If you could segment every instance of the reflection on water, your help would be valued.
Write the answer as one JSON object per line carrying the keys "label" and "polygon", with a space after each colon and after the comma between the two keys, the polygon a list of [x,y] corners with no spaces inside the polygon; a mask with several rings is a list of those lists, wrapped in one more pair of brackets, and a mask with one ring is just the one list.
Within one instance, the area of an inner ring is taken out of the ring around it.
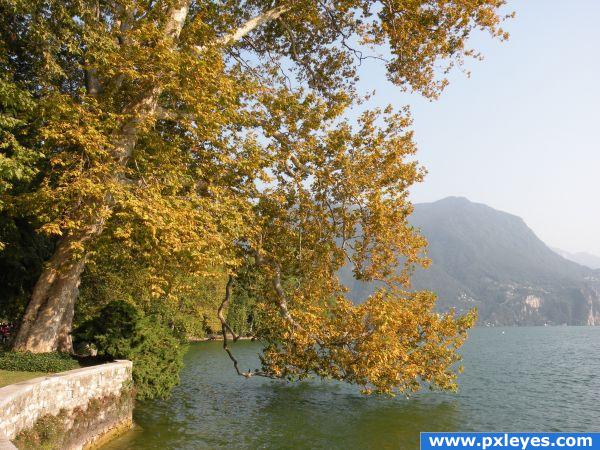
{"label": "reflection on water", "polygon": [[[229,362],[218,342],[194,344],[187,355],[181,383],[168,401],[138,402],[135,413],[136,429],[108,445],[106,449],[135,449],[264,448],[287,449],[418,448],[419,431],[479,430],[498,431],[594,431],[600,430],[600,328],[582,327],[555,328],[507,328],[475,329],[463,350],[465,368],[459,393],[424,392],[408,400],[403,398],[362,397],[357,388],[340,383],[314,381],[292,384],[258,378],[248,380],[235,376]],[[243,368],[255,367],[258,343],[240,342],[234,346]]]}

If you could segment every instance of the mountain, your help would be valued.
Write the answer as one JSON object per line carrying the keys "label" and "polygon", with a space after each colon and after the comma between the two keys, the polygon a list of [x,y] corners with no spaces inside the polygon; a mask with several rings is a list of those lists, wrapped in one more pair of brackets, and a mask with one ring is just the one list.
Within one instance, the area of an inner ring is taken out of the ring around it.
{"label": "mountain", "polygon": [[[428,269],[417,269],[412,279],[412,288],[419,290],[430,290],[438,294],[438,308],[444,311],[454,306],[460,313],[477,306],[480,324],[507,325],[542,325],[547,324],[600,325],[600,272],[568,260],[554,252],[540,240],[521,218],[463,198],[451,197],[432,203],[416,204],[410,223],[419,229],[429,242],[428,255],[433,262]],[[347,281],[354,299],[362,298],[373,290],[373,285],[350,281],[348,268],[339,273],[343,281]]]}
{"label": "mountain", "polygon": [[600,257],[589,253],[583,252],[571,253],[557,248],[551,247],[555,252],[567,259],[592,269],[600,269]]}

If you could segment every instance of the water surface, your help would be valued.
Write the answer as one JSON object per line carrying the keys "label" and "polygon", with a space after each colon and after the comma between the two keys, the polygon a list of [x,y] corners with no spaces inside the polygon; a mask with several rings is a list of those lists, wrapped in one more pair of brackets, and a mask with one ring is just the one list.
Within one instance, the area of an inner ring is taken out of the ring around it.
{"label": "water surface", "polygon": [[[186,357],[181,383],[168,401],[139,402],[133,415],[137,425],[134,430],[109,444],[105,449],[217,449],[226,447],[240,449],[417,449],[419,431],[600,431],[600,327],[533,327],[529,328],[481,328],[473,330],[463,349],[465,372],[460,378],[459,393],[424,392],[409,399],[403,398],[362,397],[357,388],[340,383],[313,381],[293,384],[257,378],[247,380],[236,376],[218,341],[192,345]],[[256,355],[260,348],[257,343],[239,342],[233,347],[244,368],[255,367]]]}

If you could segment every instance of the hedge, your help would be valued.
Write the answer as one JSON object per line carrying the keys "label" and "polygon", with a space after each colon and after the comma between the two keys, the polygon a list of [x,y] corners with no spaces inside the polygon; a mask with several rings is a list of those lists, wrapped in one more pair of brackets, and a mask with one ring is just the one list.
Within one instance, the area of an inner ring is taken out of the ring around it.
{"label": "hedge", "polygon": [[0,351],[0,369],[11,371],[40,372],[60,372],[75,369],[80,367],[79,362],[68,354],[64,353],[47,353],[37,354],[26,352]]}

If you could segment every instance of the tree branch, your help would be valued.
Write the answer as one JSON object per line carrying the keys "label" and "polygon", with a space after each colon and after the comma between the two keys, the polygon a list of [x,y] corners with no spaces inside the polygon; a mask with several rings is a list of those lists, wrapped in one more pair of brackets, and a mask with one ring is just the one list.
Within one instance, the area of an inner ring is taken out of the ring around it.
{"label": "tree branch", "polygon": [[239,364],[228,345],[228,332],[230,332],[235,343],[239,338],[234,332],[224,317],[223,310],[229,305],[234,278],[231,274],[226,285],[224,298],[218,309],[217,315],[221,323],[223,338],[223,348],[233,363],[235,369],[237,374],[246,378],[249,378],[253,376],[261,376],[271,378],[276,378],[262,371],[258,370],[243,372],[239,369]]}
{"label": "tree branch", "polygon": [[85,68],[84,71],[85,79],[85,83],[87,94],[93,97],[97,96],[101,91],[101,86],[97,76],[97,70],[93,68]]}
{"label": "tree branch", "polygon": [[[259,15],[247,21],[233,32],[225,35],[216,40],[215,44],[223,46],[226,46],[234,44],[239,41],[254,30],[265,24],[275,20],[292,8],[288,5],[280,5],[266,11]],[[196,46],[195,49],[198,54],[205,50],[206,46]]]}
{"label": "tree branch", "polygon": [[217,311],[217,315],[221,323],[225,342],[227,341],[226,331],[230,332],[233,338],[234,343],[240,338],[235,333],[227,322],[224,316],[223,312],[229,305],[231,290],[233,283],[233,276],[230,275],[227,282],[225,292],[225,296]]}
{"label": "tree branch", "polygon": [[[84,57],[84,71],[85,83],[87,94],[94,97],[98,95],[101,91],[101,86],[98,77],[96,69],[88,67],[87,55],[87,51]],[[98,23],[100,16],[100,12],[99,5],[96,4],[93,8],[93,13],[90,21],[94,22],[94,26]]]}
{"label": "tree branch", "polygon": [[292,327],[293,329],[300,330],[307,333],[311,339],[313,339],[318,345],[324,345],[320,338],[307,332],[299,323],[294,320],[289,311],[287,298],[281,282],[281,267],[279,263],[272,258],[267,258],[261,254],[256,250],[253,251],[257,265],[269,265],[272,269],[274,274],[271,280],[273,287],[278,299],[277,303],[281,317],[285,319]]}

